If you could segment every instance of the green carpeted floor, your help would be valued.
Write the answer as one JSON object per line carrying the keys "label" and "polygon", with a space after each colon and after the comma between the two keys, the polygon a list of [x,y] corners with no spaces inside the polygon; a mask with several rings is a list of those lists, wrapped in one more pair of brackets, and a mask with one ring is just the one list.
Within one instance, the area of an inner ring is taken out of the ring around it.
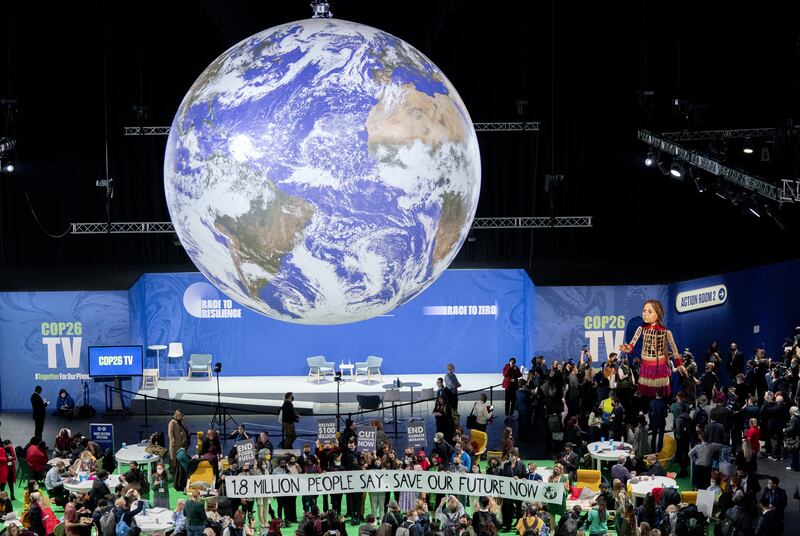
{"label": "green carpeted floor", "polygon": [[[22,508],[24,488],[19,487],[15,487],[16,500],[12,502],[17,513],[21,513]],[[173,510],[179,499],[185,499],[186,495],[170,488],[170,503]],[[681,490],[691,490],[691,484],[689,478],[678,479],[678,484]],[[534,462],[541,467],[551,467],[553,463],[552,460],[529,460],[524,463]],[[358,527],[350,525],[348,519],[347,528],[348,536],[357,536]],[[302,500],[299,496],[297,499],[297,508],[298,519],[300,519],[303,513],[302,504]],[[283,531],[284,536],[291,536],[296,528],[297,524],[293,524],[289,529],[284,528]],[[63,508],[58,507],[54,507],[54,512],[59,516],[63,516]],[[365,515],[371,511],[368,498],[365,502]],[[678,467],[673,463],[668,470],[677,472]],[[318,506],[322,509],[322,497],[318,497],[317,502]],[[277,502],[273,499],[273,509],[277,512]],[[501,532],[500,534],[516,534],[515,530],[514,532],[506,533]],[[466,505],[469,513],[472,509]],[[486,466],[484,461],[482,467]]]}

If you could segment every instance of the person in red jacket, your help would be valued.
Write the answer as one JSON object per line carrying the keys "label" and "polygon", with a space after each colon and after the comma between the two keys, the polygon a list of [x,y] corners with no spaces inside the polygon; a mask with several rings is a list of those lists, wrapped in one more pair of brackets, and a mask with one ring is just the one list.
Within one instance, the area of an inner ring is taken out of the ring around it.
{"label": "person in red jacket", "polygon": [[522,374],[519,368],[516,364],[516,359],[512,356],[504,367],[502,372],[503,376],[502,386],[505,390],[505,417],[512,417],[516,408],[518,381]]}
{"label": "person in red jacket", "polygon": [[[16,479],[16,467],[17,457],[13,445],[10,440],[5,440],[3,443],[3,450],[5,450],[7,461],[7,468],[8,473],[7,482],[9,486],[9,494],[12,501],[16,501],[14,492]],[[0,489],[2,489],[1,485]]]}
{"label": "person in red jacket", "polygon": [[[8,458],[6,450],[2,446],[2,441],[0,441],[0,491],[5,490],[5,487],[8,482],[9,470],[8,462]],[[12,486],[12,492],[13,490],[13,484]]]}
{"label": "person in red jacket", "polygon": [[47,464],[49,460],[47,453],[46,444],[42,441],[36,441],[37,438],[33,438],[26,451],[25,456],[27,462],[31,470],[38,479],[42,479],[47,469]]}
{"label": "person in red jacket", "polygon": [[754,455],[758,455],[760,448],[760,430],[758,426],[758,419],[752,417],[749,421],[749,428],[744,432],[744,437],[750,444]]}

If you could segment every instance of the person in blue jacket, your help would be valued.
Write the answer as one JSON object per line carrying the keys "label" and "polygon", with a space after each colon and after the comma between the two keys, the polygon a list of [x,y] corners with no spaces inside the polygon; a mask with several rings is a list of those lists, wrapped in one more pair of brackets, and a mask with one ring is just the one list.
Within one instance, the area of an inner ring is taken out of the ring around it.
{"label": "person in blue jacket", "polygon": [[75,404],[73,399],[63,387],[59,392],[56,402],[56,409],[54,412],[54,416],[62,416],[70,418],[73,417],[73,413],[75,408]]}

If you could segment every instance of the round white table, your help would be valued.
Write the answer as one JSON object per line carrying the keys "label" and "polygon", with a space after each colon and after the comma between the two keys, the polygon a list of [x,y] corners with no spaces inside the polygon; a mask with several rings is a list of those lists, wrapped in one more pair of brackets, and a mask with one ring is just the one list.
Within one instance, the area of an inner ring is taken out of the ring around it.
{"label": "round white table", "polygon": [[167,350],[169,346],[161,344],[155,344],[147,347],[148,350],[156,352],[157,362],[157,367],[155,367],[159,369],[159,377],[160,375],[160,351]]}
{"label": "round white table", "polygon": [[409,422],[416,420],[413,415],[414,388],[423,386],[420,382],[401,382],[401,384],[399,387],[393,383],[383,385],[383,389],[397,389],[410,388],[410,416]]}
{"label": "round white table", "polygon": [[[69,482],[65,482],[63,486],[66,489],[72,492],[81,493],[90,492],[94,481],[89,479],[82,481],[78,481],[77,479],[73,479]],[[106,485],[113,494],[115,488],[120,482],[119,476],[115,475],[110,475],[106,481]]]}
{"label": "round white table", "polygon": [[139,514],[134,518],[137,525],[143,533],[152,534],[165,533],[173,528],[172,513],[170,510],[163,508],[152,508],[148,510],[146,515]]}
{"label": "round white table", "polygon": [[[128,445],[118,450],[115,455],[116,460],[121,464],[129,464],[134,461],[141,465],[144,464],[147,468],[148,475],[152,474],[152,464],[156,463],[159,459],[159,457],[144,450],[148,443],[140,444]],[[121,474],[121,467],[118,466],[118,470]]]}
{"label": "round white table", "polygon": [[678,485],[674,479],[664,476],[643,476],[641,477],[635,477],[631,480],[637,479],[637,483],[631,483],[631,489],[633,497],[644,497],[655,488],[673,488],[677,489]]}
{"label": "round white table", "polygon": [[611,440],[606,441],[596,442],[590,443],[587,447],[588,452],[595,462],[595,469],[600,471],[602,462],[608,462],[612,461],[616,462],[620,456],[629,456],[633,445],[622,442],[614,441],[614,450],[611,449]]}

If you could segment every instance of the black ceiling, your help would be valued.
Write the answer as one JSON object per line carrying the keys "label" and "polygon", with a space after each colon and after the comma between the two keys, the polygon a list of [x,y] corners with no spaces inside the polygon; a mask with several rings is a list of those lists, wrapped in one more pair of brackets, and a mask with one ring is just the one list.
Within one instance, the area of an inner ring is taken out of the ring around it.
{"label": "black ceiling", "polygon": [[[375,26],[403,38],[429,56],[449,76],[476,121],[518,120],[517,100],[529,101],[523,119],[543,121],[540,133],[481,133],[483,184],[478,216],[593,215],[593,229],[521,231],[476,230],[475,241],[465,244],[455,264],[528,267],[536,284],[656,282],[719,272],[796,256],[800,206],[782,209],[790,229],[783,231],[766,218],[754,218],[716,197],[641,166],[647,148],[635,138],[638,129],[779,127],[797,117],[800,68],[800,2],[763,2],[740,9],[724,2],[485,2],[413,0],[390,2],[342,0],[331,3],[335,16]],[[47,4],[2,0],[0,49],[0,99],[16,99],[18,108],[7,127],[18,142],[19,172],[0,177],[0,289],[125,287],[141,270],[193,268],[172,236],[47,236],[34,220],[27,199],[48,233],[63,234],[69,222],[105,220],[105,195],[94,183],[105,176],[105,124],[108,130],[109,174],[117,181],[111,216],[114,221],[168,221],[162,182],[164,137],[122,137],[122,126],[137,124],[135,105],[147,105],[147,125],[168,125],[187,89],[203,69],[227,47],[264,28],[309,16],[308,0],[287,2],[243,1],[114,1]],[[698,121],[688,125],[671,112],[674,98],[708,106]],[[544,192],[544,175],[553,171],[566,175],[565,183],[554,192]],[[791,160],[764,170],[774,178],[798,174]],[[655,91],[651,112],[643,115],[638,91]]]}

